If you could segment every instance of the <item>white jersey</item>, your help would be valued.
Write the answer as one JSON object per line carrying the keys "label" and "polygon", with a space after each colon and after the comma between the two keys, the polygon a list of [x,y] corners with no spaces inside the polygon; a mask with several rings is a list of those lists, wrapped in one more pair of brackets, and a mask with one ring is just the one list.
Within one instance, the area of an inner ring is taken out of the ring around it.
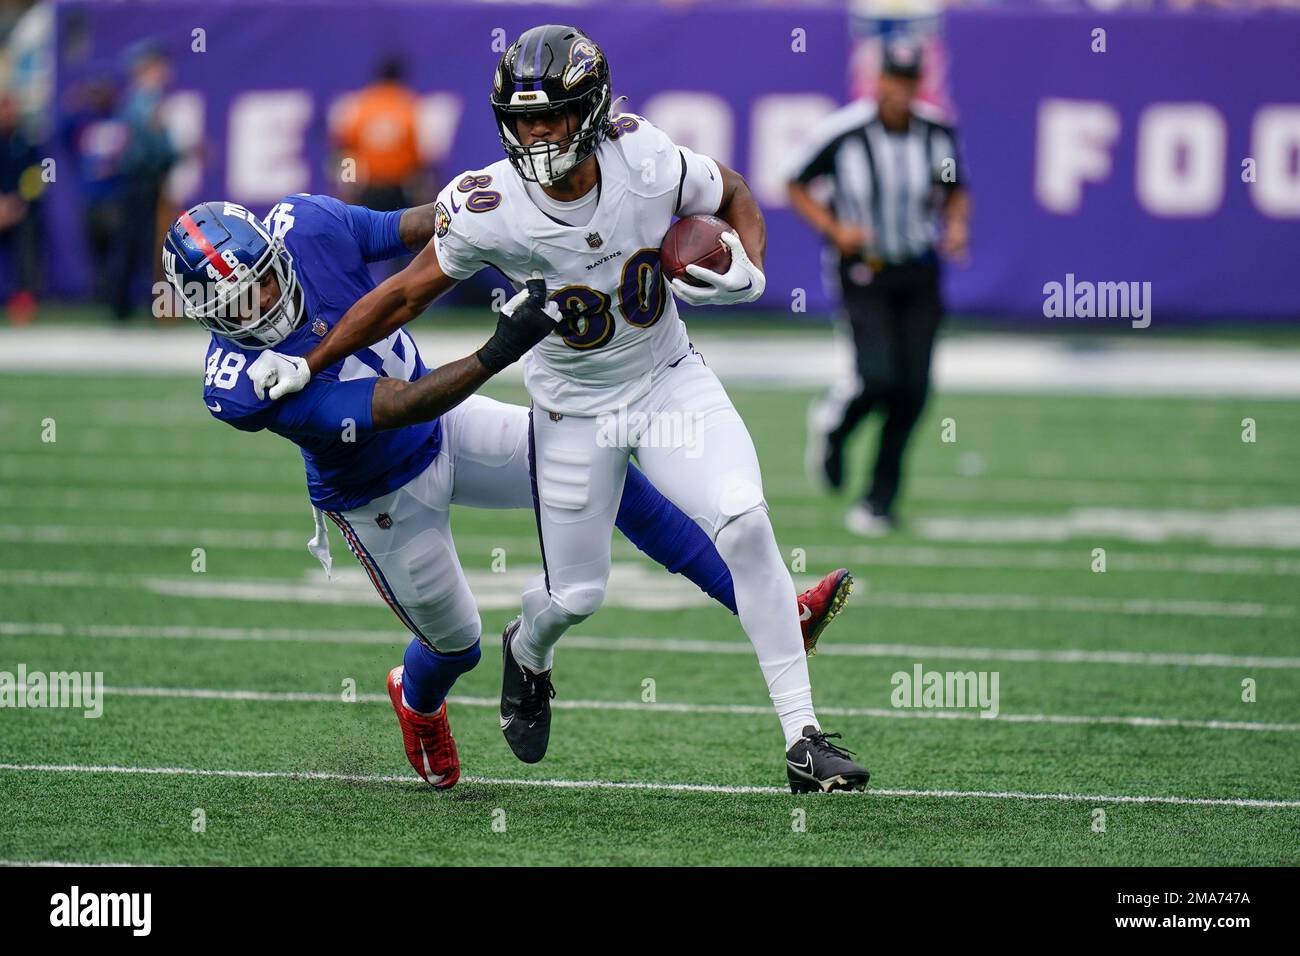
{"label": "white jersey", "polygon": [[440,193],[434,243],[443,272],[456,279],[465,279],[487,266],[497,267],[518,290],[534,271],[540,271],[563,312],[571,318],[567,331],[551,335],[528,354],[524,366],[526,388],[539,408],[570,415],[596,415],[635,401],[649,390],[652,370],[682,358],[690,350],[686,330],[659,265],[659,247],[674,217],[718,211],[723,191],[721,174],[715,161],[679,146],[641,117],[624,114],[615,119],[616,133],[600,143],[596,155],[600,173],[594,210],[584,209],[586,224],[571,225],[540,209],[507,159],[458,177]]}

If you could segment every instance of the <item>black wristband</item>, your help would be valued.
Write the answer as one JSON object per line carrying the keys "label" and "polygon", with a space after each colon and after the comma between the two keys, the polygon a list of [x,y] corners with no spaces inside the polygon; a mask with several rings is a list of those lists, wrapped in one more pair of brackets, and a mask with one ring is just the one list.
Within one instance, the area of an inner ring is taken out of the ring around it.
{"label": "black wristband", "polygon": [[475,353],[480,362],[495,375],[518,359],[509,356],[497,343],[494,336]]}

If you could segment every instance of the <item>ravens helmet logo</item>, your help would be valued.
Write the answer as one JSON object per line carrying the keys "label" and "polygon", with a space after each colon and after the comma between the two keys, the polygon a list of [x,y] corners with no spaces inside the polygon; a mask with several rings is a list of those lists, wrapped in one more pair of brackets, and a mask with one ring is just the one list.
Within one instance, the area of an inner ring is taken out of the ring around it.
{"label": "ravens helmet logo", "polygon": [[595,73],[599,64],[601,55],[599,50],[591,40],[585,37],[579,37],[574,40],[569,50],[568,63],[563,75],[563,85],[565,89],[571,89],[586,77]]}

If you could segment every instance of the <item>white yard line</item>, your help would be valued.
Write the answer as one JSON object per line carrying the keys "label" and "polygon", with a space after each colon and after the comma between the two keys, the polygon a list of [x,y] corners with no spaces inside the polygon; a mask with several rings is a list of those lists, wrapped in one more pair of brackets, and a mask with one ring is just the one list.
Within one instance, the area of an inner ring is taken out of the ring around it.
{"label": "white yard line", "polygon": [[304,531],[268,531],[256,529],[157,527],[58,525],[0,525],[0,542],[56,545],[181,546],[189,548],[197,546],[253,550],[283,550],[304,551],[311,526],[304,524]]}
{"label": "white yard line", "polygon": [[[1212,798],[1154,795],[1114,795],[1001,791],[922,790],[885,788],[872,788],[856,797],[891,797],[937,799],[985,799],[1095,803],[1168,804],[1173,805],[1273,809],[1300,809],[1300,800],[1281,800],[1246,798]],[[205,778],[276,779],[357,783],[421,783],[415,776],[402,774],[347,774],[313,771],[271,771],[103,765],[0,763],[0,771],[14,772],[181,776]],[[666,792],[693,792],[727,794],[789,794],[788,788],[768,786],[732,786],[708,784],[626,781],[505,778],[462,776],[462,782],[485,785],[534,787],[558,789],[598,789]],[[854,799],[855,794],[837,792],[836,799]]]}
{"label": "white yard line", "polygon": [[[1009,508],[1023,508],[1027,503],[1049,506],[1053,511],[1030,523],[1035,527],[1016,528],[1016,541],[1048,543],[1074,537],[1093,542],[1098,536],[1128,538],[1141,545],[1161,540],[1150,535],[1150,516],[1175,507],[1186,513],[1191,509],[1221,513],[1233,509],[1274,509],[1294,506],[1295,496],[1283,488],[1273,491],[1252,485],[1199,488],[1171,479],[1173,484],[1146,490],[1125,484],[956,478],[950,479],[917,477],[911,485],[915,498],[946,508],[966,502],[998,502]],[[197,504],[208,522],[229,518],[234,525],[251,515],[295,515],[308,508],[305,489],[287,482],[277,483],[276,490],[247,494],[217,491],[210,485],[200,489],[188,478],[167,488],[139,489],[145,473],[114,483],[44,486],[48,473],[44,468],[24,477],[4,474],[0,467],[0,505],[21,513],[36,509],[91,513],[92,521],[124,512],[193,515]],[[816,492],[799,482],[772,479],[764,484],[775,515],[786,536],[803,528],[824,529],[829,521],[838,522],[838,513],[804,505]],[[1073,514],[1056,510],[1065,507],[1077,511],[1122,508],[1132,512],[1137,534],[1073,527]],[[943,525],[943,514],[928,520],[942,522],[933,528],[918,522],[910,530],[936,542],[969,540],[992,543],[995,539],[984,526],[971,529]],[[1270,540],[1251,541],[1235,534],[1223,546],[1285,548],[1286,543]],[[1011,515],[1018,522],[1026,517],[1022,510]],[[789,484],[787,493],[778,489]]]}
{"label": "white yard line", "polygon": [[[1041,549],[1027,550],[1004,547],[922,546],[918,547],[854,545],[810,547],[809,554],[824,562],[892,567],[965,568],[1008,570],[1044,570],[1091,571],[1091,548],[1084,546],[1054,550]],[[1107,572],[1293,576],[1300,575],[1300,558],[1139,552],[1127,554],[1111,546],[1107,551]]]}
{"label": "white yard line", "polygon": [[[1224,470],[1189,473],[1182,461],[1147,461],[1142,471],[1118,472],[1106,478],[1081,476],[1075,468],[1059,474],[1040,471],[1014,476],[978,473],[968,475],[921,474],[912,479],[913,487],[935,497],[961,497],[976,494],[984,500],[1064,500],[1093,497],[1113,501],[1146,490],[1167,499],[1172,492],[1233,505],[1241,503],[1243,475]],[[86,472],[97,477],[112,472],[115,478],[147,476],[151,462],[167,457],[169,473],[186,482],[229,475],[238,466],[272,470],[279,485],[302,475],[301,459],[288,444],[240,448],[236,456],[206,444],[191,448],[176,441],[163,448],[90,449],[88,439],[79,434],[69,442],[35,447],[0,447],[0,454],[8,463],[0,475],[11,479],[48,474],[52,457],[62,474]],[[1254,491],[1267,491],[1270,484],[1281,497],[1296,483],[1284,460],[1268,471],[1257,462],[1251,466],[1247,476]],[[763,484],[767,495],[803,497],[817,492],[802,475],[782,472],[767,475]],[[195,422],[195,432],[201,440],[205,422]],[[137,428],[151,427],[149,420],[141,420]],[[1137,463],[1125,458],[1131,468]],[[150,482],[161,480],[150,474]]]}
{"label": "white yard line", "polygon": [[[833,636],[820,643],[818,655],[872,658],[941,659],[1031,663],[1279,669],[1300,669],[1300,657],[1206,653],[1153,652],[947,646],[939,645],[842,642]],[[81,637],[91,639],[154,639],[404,645],[408,640],[406,633],[397,629],[372,631],[356,630],[222,627],[179,625],[72,625],[0,621],[0,636]],[[748,641],[714,641],[678,638],[611,637],[569,634],[564,639],[564,648],[595,651],[753,655]]]}
{"label": "white yard line", "polygon": [[[1087,394],[1292,397],[1300,395],[1300,350],[1239,343],[1092,338],[1083,350],[1067,338],[983,333],[944,337],[936,348],[934,377],[940,392]],[[142,374],[189,374],[198,380],[208,336],[196,328],[122,330],[84,325],[35,325],[22,328],[0,328],[0,372],[75,372],[101,375],[127,371]],[[773,388],[825,388],[828,380],[850,372],[851,350],[823,324],[798,333],[736,335],[723,329],[711,330],[706,326],[692,329],[693,341],[727,385]],[[481,344],[481,332],[416,324],[410,331],[430,367],[467,355]],[[497,378],[517,383],[523,374],[516,365]]]}
{"label": "white yard line", "polygon": [[1289,605],[1276,605],[1257,602],[1227,602],[1134,598],[1100,598],[1050,595],[955,593],[869,592],[854,600],[856,604],[922,610],[1008,611],[1054,611],[1091,614],[1104,613],[1138,616],[1171,616],[1245,618],[1291,618],[1296,616],[1297,607]]}
{"label": "white yard line", "polygon": [[[0,570],[0,585],[69,588],[122,588],[175,597],[266,602],[370,606],[379,604],[379,599],[350,567],[336,571],[336,582],[304,583],[267,579],[229,579],[197,573],[181,577],[114,574],[82,571]],[[1265,603],[1134,598],[1102,598],[1054,595],[976,593],[866,592],[853,598],[856,607],[886,607],[915,610],[1048,612],[1238,619],[1296,618],[1297,606]],[[611,583],[606,606],[650,610],[711,606],[713,601],[680,576],[654,573],[648,564],[624,563],[615,566],[624,576],[622,583]],[[538,570],[518,567],[505,575],[469,569],[465,572],[482,610],[502,610],[517,607],[520,578]]]}
{"label": "white yard line", "polygon": [[[0,479],[39,482],[55,470],[64,478],[99,482],[107,486],[117,485],[138,486],[143,480],[152,485],[187,486],[192,487],[196,502],[201,502],[205,489],[196,486],[207,484],[226,484],[241,473],[241,468],[254,469],[257,462],[223,461],[215,460],[195,461],[179,457],[169,461],[165,472],[153,467],[156,458],[106,460],[70,455],[59,455],[48,461],[37,458],[0,457]],[[283,467],[258,467],[258,481],[272,491],[285,491],[302,485],[301,465],[294,468],[292,462],[286,461]]]}
{"label": "white yard line", "polygon": [[[303,551],[311,529],[305,521],[302,530],[161,526],[104,526],[54,524],[0,525],[0,542],[74,546],[87,545],[218,547],[233,549]],[[965,568],[1089,572],[1093,559],[1089,547],[1024,550],[1006,547],[826,545],[806,549],[821,563],[835,562],[886,567]],[[1112,546],[1107,553],[1107,570],[1143,573],[1300,576],[1300,558],[1138,552],[1126,554]],[[477,535],[457,536],[458,550],[463,554],[499,547],[536,553],[536,537]],[[617,541],[615,547],[632,555],[632,545]]]}
{"label": "white yard line", "polygon": [[[0,584],[64,588],[103,588],[137,590],[168,597],[280,603],[305,603],[321,605],[367,607],[384,605],[359,566],[346,564],[336,550],[335,582],[328,582],[319,568],[308,571],[303,582],[269,579],[233,579],[201,574],[174,577],[71,571],[0,570]],[[614,566],[606,606],[648,611],[704,607],[714,602],[682,577],[652,571],[650,564],[618,562]],[[502,574],[468,568],[464,572],[481,610],[517,610],[524,584],[542,569],[518,566]],[[335,548],[342,547],[335,538]]]}
{"label": "white yard line", "polygon": [[15,860],[0,860],[0,867],[66,868],[127,868],[145,866],[159,866],[165,864],[143,864],[114,862],[108,863],[89,863],[66,861],[42,860],[33,861]]}
{"label": "white yard line", "polygon": [[[824,716],[894,719],[985,720],[991,722],[1072,725],[1111,725],[1150,728],[1168,728],[1223,731],[1300,732],[1300,724],[1212,720],[1195,720],[1132,716],[1034,714],[1001,714],[993,718],[983,718],[976,710],[924,710],[819,706],[818,713]],[[110,687],[103,688],[105,693],[122,696],[149,698],[296,703],[345,703],[339,693],[265,691],[236,689],[138,687]],[[660,702],[577,700],[558,699],[551,704],[555,709],[576,711],[768,716],[773,712],[769,705],[707,704]],[[469,707],[499,708],[499,698],[452,696],[449,703]],[[356,703],[390,703],[386,694],[361,693],[356,695]]]}
{"label": "white yard line", "polygon": [[[915,497],[951,503],[969,501],[1087,507],[1125,507],[1150,510],[1172,507],[1218,510],[1240,506],[1283,507],[1295,501],[1283,479],[1265,479],[1276,487],[1234,484],[1230,479],[1208,482],[1170,474],[1162,484],[1154,479],[1126,483],[1121,475],[1110,481],[1045,477],[1024,478],[915,476],[909,484]],[[222,512],[223,493],[212,489],[213,484],[228,484],[233,471],[218,460],[195,461],[192,468],[182,454],[165,473],[150,471],[143,463],[150,458],[135,458],[111,464],[91,458],[79,460],[70,455],[61,455],[58,464],[61,477],[101,483],[90,497],[96,511],[114,512],[119,495],[134,496],[131,488],[146,480],[163,495],[190,494],[211,512]],[[21,486],[25,497],[11,496],[22,504],[46,494],[63,493],[65,488],[28,490],[49,475],[51,465],[38,459],[25,462],[13,457],[0,457],[0,482]],[[780,502],[785,499],[805,500],[817,492],[801,478],[770,475],[763,485],[781,520],[789,519],[789,506]],[[306,498],[301,482],[301,465],[286,461],[270,470],[269,495],[287,497],[297,489]]]}
{"label": "white yard line", "polygon": [[304,489],[297,494],[286,493],[262,494],[205,491],[201,494],[174,491],[170,494],[153,490],[128,490],[80,485],[51,488],[33,488],[29,485],[6,487],[0,484],[0,506],[25,509],[39,508],[63,511],[87,511],[99,516],[116,514],[124,511],[158,513],[176,512],[192,517],[197,505],[209,521],[222,516],[310,514],[310,506]]}

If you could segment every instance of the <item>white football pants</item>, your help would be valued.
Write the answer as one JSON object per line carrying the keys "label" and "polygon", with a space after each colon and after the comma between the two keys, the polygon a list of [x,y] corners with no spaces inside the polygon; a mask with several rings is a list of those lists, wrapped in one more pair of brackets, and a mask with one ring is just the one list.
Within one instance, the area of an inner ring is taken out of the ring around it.
{"label": "white football pants", "polygon": [[528,461],[528,409],[473,395],[442,417],[442,449],[428,468],[397,490],[347,512],[327,512],[386,603],[415,635],[440,652],[453,652],[471,647],[481,634],[481,619],[458,558],[450,527],[449,510],[451,504],[491,509],[532,507],[532,497]]}
{"label": "white football pants", "polygon": [[815,718],[793,584],[777,546],[764,501],[759,464],[750,435],[717,377],[695,352],[655,372],[648,394],[624,410],[596,417],[560,415],[535,406],[531,414],[532,453],[537,513],[545,573],[529,584],[523,596],[523,626],[513,648],[520,662],[536,671],[550,669],[554,646],[566,629],[594,613],[604,598],[610,572],[612,534],[630,454],[636,452],[638,464],[654,485],[712,537],[733,578],[740,621],[755,649],[789,746]]}

